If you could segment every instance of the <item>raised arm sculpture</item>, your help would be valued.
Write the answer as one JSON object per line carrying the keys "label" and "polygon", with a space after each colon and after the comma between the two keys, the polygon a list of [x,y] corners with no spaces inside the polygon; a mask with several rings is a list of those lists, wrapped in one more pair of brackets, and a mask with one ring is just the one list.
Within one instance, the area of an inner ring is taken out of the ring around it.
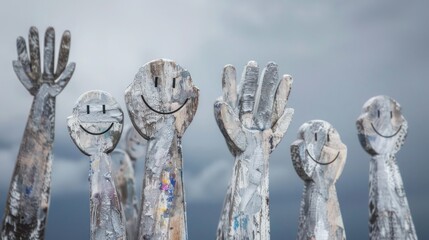
{"label": "raised arm sculpture", "polygon": [[65,31],[62,37],[59,53],[57,66],[54,70],[55,44],[55,33],[53,28],[49,27],[45,34],[43,72],[41,68],[42,64],[39,47],[39,34],[37,28],[31,27],[29,33],[29,53],[28,55],[26,43],[22,36],[17,39],[18,60],[13,61],[13,69],[21,82],[34,98],[19,151],[9,190],[2,227],[1,239],[44,239],[44,233],[48,209],[49,208],[52,156],[52,149],[54,140],[55,106],[56,97],[66,86],[73,74],[75,67],[74,63],[67,64],[69,55],[71,35],[69,31]]}
{"label": "raised arm sculpture", "polygon": [[242,79],[237,92],[236,81],[236,69],[231,65],[225,66],[222,80],[223,96],[218,99],[214,106],[215,118],[231,152],[235,157],[235,161],[232,179],[226,196],[217,232],[217,239],[261,239],[265,240],[270,238],[269,204],[268,175],[269,157],[283,137],[291,121],[294,109],[286,108],[287,100],[291,89],[292,79],[288,74],[279,79],[277,65],[270,62],[263,71],[259,80],[259,68],[256,62],[250,61],[246,66],[243,72]]}
{"label": "raised arm sculpture", "polygon": [[403,144],[407,133],[407,121],[402,115],[400,105],[394,100],[386,96],[377,96],[370,99],[364,104],[362,113],[359,117],[356,123],[360,142],[363,148],[371,155],[369,175],[369,221],[370,239],[408,239],[417,239],[417,237],[405,192],[404,187],[395,156]]}
{"label": "raised arm sculpture", "polygon": [[346,239],[345,232],[336,192],[335,183],[341,174],[346,160],[347,150],[346,146],[342,143],[338,132],[327,122],[320,120],[314,120],[306,123],[301,126],[298,133],[298,139],[291,146],[291,155],[293,164],[299,176],[304,180],[305,184],[301,205],[298,234],[297,239],[302,240],[329,240],[333,239],[338,240]]}
{"label": "raised arm sculpture", "polygon": [[90,182],[90,240],[126,240],[125,222],[124,215],[120,200],[112,177],[110,152],[115,148],[121,136],[123,125],[123,113],[120,107],[113,97],[108,93],[98,90],[94,90],[85,93],[80,96],[71,116],[67,119],[67,123],[70,135],[73,141],[82,152],[90,157],[90,174],[89,178]]}
{"label": "raised arm sculpture", "polygon": [[183,160],[182,162],[181,140],[184,133],[191,122],[196,112],[198,104],[199,90],[194,86],[189,72],[171,60],[159,59],[148,63],[141,67],[134,80],[125,92],[125,100],[131,120],[136,129],[148,142],[145,165],[142,200],[140,214],[138,239],[187,239],[185,200],[182,174]]}

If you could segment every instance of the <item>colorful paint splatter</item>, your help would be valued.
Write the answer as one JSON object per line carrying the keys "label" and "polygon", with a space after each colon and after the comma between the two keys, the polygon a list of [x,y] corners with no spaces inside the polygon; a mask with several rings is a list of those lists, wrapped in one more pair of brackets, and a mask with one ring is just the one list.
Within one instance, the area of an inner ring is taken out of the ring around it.
{"label": "colorful paint splatter", "polygon": [[160,189],[162,191],[163,205],[160,209],[164,218],[169,218],[170,216],[170,210],[173,204],[174,198],[174,191],[176,183],[176,178],[175,180],[176,175],[173,171],[172,168],[170,171],[164,171],[161,178]]}

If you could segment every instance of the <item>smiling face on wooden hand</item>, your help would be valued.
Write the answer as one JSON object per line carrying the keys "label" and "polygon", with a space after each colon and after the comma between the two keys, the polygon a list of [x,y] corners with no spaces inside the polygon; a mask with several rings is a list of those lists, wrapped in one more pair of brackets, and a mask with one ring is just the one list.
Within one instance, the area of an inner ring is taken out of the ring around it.
{"label": "smiling face on wooden hand", "polygon": [[356,123],[357,125],[359,139],[361,144],[368,153],[372,155],[386,154],[391,153],[396,153],[402,145],[405,139],[407,131],[407,122],[402,114],[400,105],[394,100],[386,96],[377,96],[370,99],[364,104],[362,112]]}
{"label": "smiling face on wooden hand", "polygon": [[123,113],[120,107],[113,97],[109,93],[101,91],[95,90],[87,92],[80,96],[71,116],[68,119],[68,126],[71,137],[80,150],[87,155],[92,155],[98,152],[108,152],[112,151],[118,142],[123,129]]}
{"label": "smiling face on wooden hand", "polygon": [[327,122],[320,120],[314,120],[303,124],[299,129],[298,138],[292,145],[291,148],[292,159],[295,167],[299,175],[305,180],[314,180],[314,174],[318,174],[330,179],[334,182],[340,175],[344,166],[347,150],[346,146],[342,143],[338,132]]}
{"label": "smiling face on wooden hand", "polygon": [[173,61],[164,59],[160,59],[148,63],[139,69],[132,84],[125,90],[125,99],[131,120],[136,128],[146,139],[150,138],[155,131],[167,125],[158,123],[161,121],[167,124],[175,126],[179,133],[183,133],[195,114],[198,102],[198,89],[194,86],[189,72],[178,65]]}

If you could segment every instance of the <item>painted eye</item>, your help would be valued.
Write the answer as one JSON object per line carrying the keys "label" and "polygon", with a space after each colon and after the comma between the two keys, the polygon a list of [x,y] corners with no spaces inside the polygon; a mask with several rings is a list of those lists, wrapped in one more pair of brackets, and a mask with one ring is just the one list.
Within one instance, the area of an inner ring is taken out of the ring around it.
{"label": "painted eye", "polygon": [[380,110],[377,111],[378,117],[379,119],[380,117]]}
{"label": "painted eye", "polygon": [[391,120],[393,117],[393,113],[394,112],[390,111],[390,116]]}
{"label": "painted eye", "polygon": [[91,106],[87,105],[87,114],[90,114],[90,107]]}
{"label": "painted eye", "polygon": [[159,86],[158,85],[158,77],[155,77],[155,87]]}
{"label": "painted eye", "polygon": [[317,143],[317,133],[315,133],[315,140]]}
{"label": "painted eye", "polygon": [[172,87],[175,88],[176,82],[176,78],[173,78],[173,83]]}
{"label": "painted eye", "polygon": [[105,105],[102,105],[103,109],[103,114],[107,113],[106,112],[106,110]]}
{"label": "painted eye", "polygon": [[329,142],[330,141],[330,137],[328,133],[327,135],[327,141]]}

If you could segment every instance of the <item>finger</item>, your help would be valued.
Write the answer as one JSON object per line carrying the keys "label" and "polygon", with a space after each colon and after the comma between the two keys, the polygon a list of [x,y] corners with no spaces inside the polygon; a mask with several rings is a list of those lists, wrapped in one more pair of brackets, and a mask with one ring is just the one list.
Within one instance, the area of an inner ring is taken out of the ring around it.
{"label": "finger", "polygon": [[234,66],[232,65],[226,65],[223,70],[222,83],[223,95],[223,99],[232,109],[236,110],[237,100],[236,78],[236,70]]}
{"label": "finger", "polygon": [[233,109],[226,103],[220,100],[217,100],[214,105],[214,112],[216,121],[227,143],[229,148],[234,152],[239,152],[244,151],[247,145],[245,134],[242,128],[241,123],[238,117],[235,113]]}
{"label": "finger", "polygon": [[29,92],[32,93],[33,86],[33,82],[26,73],[21,62],[17,60],[13,61],[13,68],[17,76],[20,81]]}
{"label": "finger", "polygon": [[255,101],[255,97],[258,86],[258,81],[259,67],[255,61],[249,61],[245,68],[243,72],[242,78],[240,86],[239,99],[239,116],[245,127],[250,128],[253,126],[252,118]]}
{"label": "finger", "polygon": [[294,109],[290,108],[286,108],[283,114],[274,125],[272,128],[273,134],[273,140],[271,143],[271,151],[273,151],[283,138],[292,120],[294,112]]}
{"label": "finger", "polygon": [[55,75],[55,79],[59,77],[62,73],[66,67],[68,61],[70,48],[71,39],[71,35],[69,31],[65,31],[63,34],[60,46],[58,61]]}
{"label": "finger", "polygon": [[31,27],[29,33],[29,38],[28,36],[29,41],[30,57],[31,67],[34,78],[38,79],[40,76],[41,69],[40,68],[40,53],[39,40],[39,36],[38,29],[35,27]]}
{"label": "finger", "polygon": [[279,82],[278,69],[278,65],[271,61],[263,71],[262,76],[262,81],[258,95],[257,103],[255,109],[253,117],[255,122],[259,129],[266,129],[271,128],[271,120],[275,95]]}
{"label": "finger", "polygon": [[70,63],[65,70],[59,79],[55,81],[55,85],[60,88],[58,89],[61,91],[62,91],[68,83],[72,76],[74,72],[76,64],[74,63]]}
{"label": "finger", "polygon": [[50,27],[46,30],[45,34],[44,55],[44,67],[43,78],[47,80],[53,80],[54,78],[54,66],[55,46],[55,32],[53,28],[54,27]]}
{"label": "finger", "polygon": [[291,88],[293,81],[292,77],[289,75],[285,74],[280,82],[278,87],[276,93],[274,100],[274,108],[271,121],[271,124],[274,125],[277,121],[283,114],[286,107]]}
{"label": "finger", "polygon": [[26,43],[24,38],[22,37],[18,37],[17,40],[17,49],[18,59],[20,62],[24,71],[28,76],[30,79],[34,79],[32,77],[31,71],[31,67],[27,51]]}

